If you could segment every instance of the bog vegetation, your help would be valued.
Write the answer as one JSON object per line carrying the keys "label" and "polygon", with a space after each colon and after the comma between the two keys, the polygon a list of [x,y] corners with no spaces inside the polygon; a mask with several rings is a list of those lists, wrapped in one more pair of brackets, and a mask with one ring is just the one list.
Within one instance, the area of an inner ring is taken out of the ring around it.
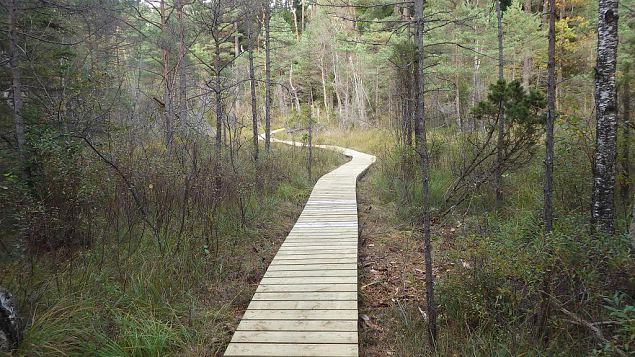
{"label": "bog vegetation", "polygon": [[[363,355],[564,355],[626,356],[635,353],[635,284],[631,112],[635,49],[635,2],[631,0],[464,0],[397,1],[387,0],[54,0],[0,0],[2,100],[0,106],[0,284],[16,298],[22,328],[0,344],[10,355],[79,356],[221,355],[265,270],[296,218],[316,179],[347,160],[336,153],[271,143],[271,130],[286,127],[277,137],[321,144],[335,144],[378,155],[378,160],[365,178],[364,194],[375,199],[382,218],[377,224],[405,234],[422,249],[416,264],[426,280],[418,300],[397,295],[361,328],[389,332],[389,339],[362,339]],[[361,304],[371,304],[370,295],[360,288]],[[0,329],[9,320],[0,313]]]}

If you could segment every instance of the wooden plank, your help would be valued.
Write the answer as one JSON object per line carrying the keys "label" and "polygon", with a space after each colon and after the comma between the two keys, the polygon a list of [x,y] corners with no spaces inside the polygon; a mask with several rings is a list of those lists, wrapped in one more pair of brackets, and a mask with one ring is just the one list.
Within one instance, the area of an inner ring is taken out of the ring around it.
{"label": "wooden plank", "polygon": [[331,310],[344,310],[357,309],[357,301],[349,300],[337,300],[317,301],[313,300],[299,301],[277,301],[253,300],[249,305],[248,309],[259,310],[271,310],[275,309],[298,310],[326,309]]}
{"label": "wooden plank", "polygon": [[313,254],[317,253],[322,254],[346,254],[350,253],[353,254],[357,254],[357,247],[349,246],[329,246],[327,242],[325,246],[316,246],[294,247],[281,247],[278,252],[278,254],[291,254],[295,255],[300,254]]}
{"label": "wooden plank", "polygon": [[352,320],[357,321],[358,317],[358,313],[357,310],[316,310],[246,310],[246,311],[243,317],[244,320]]}
{"label": "wooden plank", "polygon": [[326,321],[322,320],[249,320],[243,320],[239,325],[237,329],[239,331],[245,330],[254,331],[357,331],[357,320],[330,320]]}
{"label": "wooden plank", "polygon": [[296,245],[283,244],[280,248],[278,252],[289,251],[304,251],[327,250],[335,250],[339,251],[344,250],[353,250],[357,251],[357,245],[350,243],[342,244],[338,242],[330,243],[332,244],[322,242],[317,245],[303,245],[300,243]]}
{"label": "wooden plank", "polygon": [[282,244],[281,248],[289,248],[294,247],[305,248],[309,249],[312,247],[330,247],[337,248],[344,247],[357,248],[357,240],[353,240],[343,241],[339,240],[331,242],[326,242],[317,240],[313,241],[308,240],[305,242],[293,240],[290,240]]}
{"label": "wooden plank", "polygon": [[262,284],[258,286],[256,292],[337,292],[341,291],[356,292],[357,290],[357,284],[335,284],[307,284],[303,285],[299,284],[291,285],[270,285]]}
{"label": "wooden plank", "polygon": [[349,300],[356,301],[357,297],[357,292],[256,292],[251,301],[263,300],[274,301],[288,301],[292,300],[299,301],[334,300],[332,301],[343,300]]}
{"label": "wooden plank", "polygon": [[271,264],[282,265],[296,265],[319,264],[328,264],[347,263],[352,264],[350,263],[357,264],[357,257],[350,258],[323,258],[299,259],[301,260],[295,259],[274,259]]}
{"label": "wooden plank", "polygon": [[306,264],[284,265],[270,265],[267,271],[289,271],[312,270],[327,270],[356,269],[357,265],[354,263],[347,263],[345,264]]}
{"label": "wooden plank", "polygon": [[327,357],[336,356],[341,357],[354,356],[358,356],[358,348],[357,344],[285,344],[263,343],[231,343],[227,349],[224,356],[276,356],[280,357],[285,356],[318,356]]}
{"label": "wooden plank", "polygon": [[290,285],[297,284],[301,285],[310,284],[357,284],[357,277],[304,277],[300,278],[296,277],[276,278],[270,278],[266,277],[261,280],[261,284],[265,284]]}
{"label": "wooden plank", "polygon": [[313,270],[295,271],[270,271],[266,272],[265,277],[344,277],[357,276],[357,272],[356,268],[351,270],[329,270],[317,271]]}
{"label": "wooden plank", "polygon": [[338,258],[357,257],[357,250],[347,249],[349,250],[325,250],[303,251],[279,251],[275,258],[280,259],[295,259],[318,258]]}
{"label": "wooden plank", "polygon": [[308,343],[323,344],[358,344],[358,334],[355,332],[313,332],[309,333],[301,331],[237,331],[234,335],[231,341],[236,342],[265,343],[299,343],[304,344]]}
{"label": "wooden plank", "polygon": [[340,241],[342,242],[354,240],[357,241],[359,236],[356,234],[340,235],[328,235],[306,234],[294,234],[293,236],[289,236],[291,241],[300,241],[304,240],[309,241],[314,241],[316,240],[324,242],[335,242]]}
{"label": "wooden plank", "polygon": [[300,256],[304,259],[305,258],[319,258],[315,255],[323,256],[325,258],[333,258],[348,257],[352,255],[355,257],[357,256],[357,248],[333,249],[321,249],[303,250],[290,249],[284,250],[279,250],[275,258],[287,259],[288,256]]}
{"label": "wooden plank", "polygon": [[310,244],[312,242],[324,242],[324,238],[336,238],[338,239],[328,241],[329,244],[338,242],[357,245],[359,239],[358,235],[328,235],[299,235],[289,236],[288,239],[282,244],[289,243],[296,243],[300,241]]}

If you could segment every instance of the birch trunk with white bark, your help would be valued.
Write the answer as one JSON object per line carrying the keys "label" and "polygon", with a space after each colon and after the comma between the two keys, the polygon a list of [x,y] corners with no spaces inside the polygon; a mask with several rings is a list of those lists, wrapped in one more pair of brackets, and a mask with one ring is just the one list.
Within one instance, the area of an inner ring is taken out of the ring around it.
{"label": "birch trunk with white bark", "polygon": [[598,28],[597,61],[595,72],[596,147],[595,151],[593,173],[594,177],[593,182],[592,220],[596,231],[606,234],[614,234],[614,203],[616,162],[617,130],[616,69],[618,41],[618,0],[600,0],[598,12]]}

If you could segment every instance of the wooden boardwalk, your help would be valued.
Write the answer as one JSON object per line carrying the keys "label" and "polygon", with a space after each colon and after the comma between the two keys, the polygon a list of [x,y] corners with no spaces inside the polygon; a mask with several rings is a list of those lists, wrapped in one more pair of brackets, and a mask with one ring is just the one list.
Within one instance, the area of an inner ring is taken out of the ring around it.
{"label": "wooden boardwalk", "polygon": [[[357,258],[358,226],[356,191],[357,178],[376,160],[374,156],[330,145],[315,145],[319,147],[338,151],[352,159],[318,180],[302,213],[268,268],[225,352],[225,356],[358,356]],[[271,139],[275,141],[297,146],[294,142]]]}

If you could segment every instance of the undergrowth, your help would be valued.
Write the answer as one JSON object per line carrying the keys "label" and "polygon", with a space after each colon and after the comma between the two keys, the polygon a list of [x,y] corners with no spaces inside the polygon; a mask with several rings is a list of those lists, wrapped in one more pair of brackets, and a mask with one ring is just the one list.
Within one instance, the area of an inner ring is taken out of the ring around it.
{"label": "undergrowth", "polygon": [[[456,133],[444,128],[429,132],[429,145],[431,161],[430,183],[435,265],[438,269],[436,290],[440,313],[439,337],[434,348],[428,345],[424,318],[421,312],[426,306],[403,301],[387,308],[384,328],[391,329],[392,342],[386,347],[396,356],[440,355],[507,356],[511,355],[552,356],[631,354],[635,352],[635,300],[635,268],[626,234],[609,237],[590,234],[587,214],[590,201],[590,161],[565,137],[559,138],[556,154],[554,205],[556,214],[553,233],[545,237],[542,226],[542,159],[539,155],[525,166],[504,175],[505,204],[501,211],[495,212],[492,186],[488,184],[473,190],[468,200],[458,207],[447,207],[444,199],[448,188],[456,177],[456,168],[461,159]],[[400,147],[389,141],[390,133],[359,139],[356,131],[350,131],[338,144],[375,140],[362,144],[365,149],[375,148],[378,159],[368,176],[370,191],[384,204],[396,208],[386,224],[399,227],[406,232],[420,228],[422,196],[418,159],[413,149]],[[536,336],[538,315],[547,295],[549,317],[544,335]],[[618,223],[621,233],[626,229],[628,214],[622,214]]]}
{"label": "undergrowth", "polygon": [[[91,204],[77,230],[83,234],[82,244],[58,244],[53,247],[42,246],[39,240],[30,240],[28,221],[22,213],[31,207],[26,203],[13,207],[2,206],[3,212],[12,212],[15,216],[10,222],[22,233],[2,238],[7,249],[1,250],[0,282],[17,296],[27,329],[23,342],[13,356],[149,356],[171,355],[216,356],[222,352],[269,262],[295,220],[317,177],[344,162],[345,158],[335,153],[319,150],[314,152],[314,179],[309,181],[306,171],[306,153],[300,148],[274,145],[273,155],[263,158],[257,172],[247,152],[236,157],[235,166],[223,168],[223,195],[214,201],[214,173],[205,174],[204,170],[213,166],[213,161],[196,170],[199,179],[185,182],[178,166],[169,166],[161,156],[149,157],[155,164],[146,166],[151,172],[127,171],[133,179],[145,211],[158,234],[145,223],[124,185],[109,168],[101,163],[87,160],[81,186],[91,189],[85,201]],[[189,196],[181,196],[184,187],[190,187]],[[3,190],[5,197],[21,190]],[[117,162],[123,166],[125,156]],[[121,201],[113,202],[119,194]]]}

